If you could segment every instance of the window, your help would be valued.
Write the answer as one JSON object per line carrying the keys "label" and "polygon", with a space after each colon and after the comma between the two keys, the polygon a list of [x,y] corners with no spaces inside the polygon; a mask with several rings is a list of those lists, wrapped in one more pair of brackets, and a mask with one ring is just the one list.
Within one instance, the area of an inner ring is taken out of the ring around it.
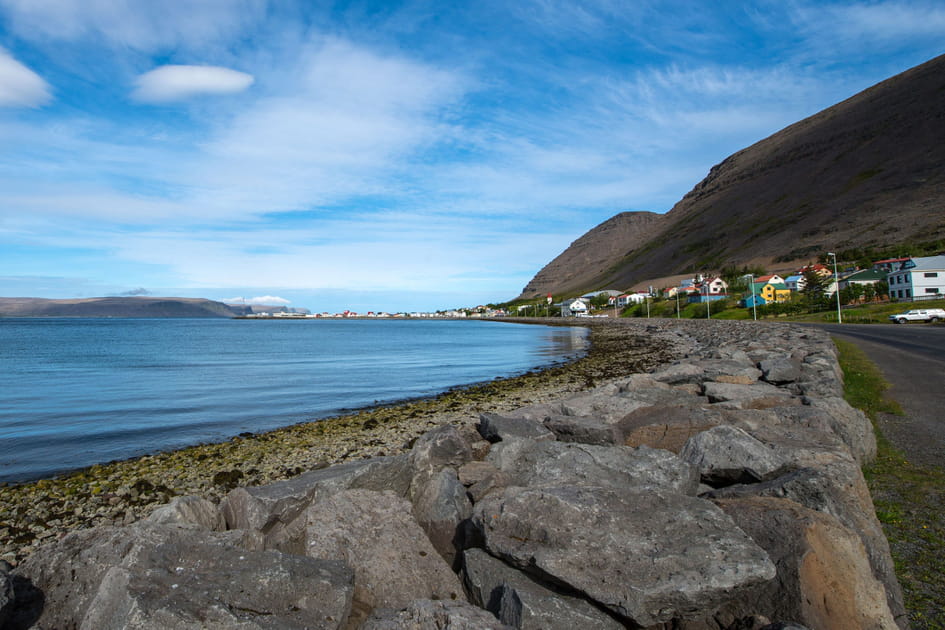
{"label": "window", "polygon": [[936,272],[925,272],[923,277],[930,278],[936,278],[938,277],[938,273]]}
{"label": "window", "polygon": [[909,289],[905,289],[905,296],[903,297],[910,298],[911,296],[911,290]]}
{"label": "window", "polygon": [[939,292],[939,288],[926,288],[925,291],[926,294],[938,294]]}

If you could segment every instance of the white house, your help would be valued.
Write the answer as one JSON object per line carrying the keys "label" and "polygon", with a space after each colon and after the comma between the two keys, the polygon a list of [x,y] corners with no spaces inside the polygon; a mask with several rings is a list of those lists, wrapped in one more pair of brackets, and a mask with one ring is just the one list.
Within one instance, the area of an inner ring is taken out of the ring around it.
{"label": "white house", "polygon": [[945,297],[945,255],[911,258],[903,264],[901,270],[890,272],[887,279],[890,298],[906,300],[919,300]]}
{"label": "white house", "polygon": [[572,317],[587,316],[589,309],[589,303],[581,297],[573,300],[566,300],[560,304],[562,317]]}
{"label": "white house", "polygon": [[708,277],[702,282],[700,288],[700,293],[706,295],[717,295],[726,294],[729,285],[720,277]]}
{"label": "white house", "polygon": [[634,293],[630,294],[624,294],[617,297],[615,301],[618,308],[623,308],[632,305],[642,303],[649,297],[647,293]]}

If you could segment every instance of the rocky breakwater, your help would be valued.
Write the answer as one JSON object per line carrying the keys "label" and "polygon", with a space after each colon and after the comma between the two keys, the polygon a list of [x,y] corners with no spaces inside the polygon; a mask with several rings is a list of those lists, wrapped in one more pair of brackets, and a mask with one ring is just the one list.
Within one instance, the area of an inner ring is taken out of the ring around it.
{"label": "rocky breakwater", "polygon": [[362,628],[366,629],[613,628],[745,629],[750,628],[893,628],[905,619],[900,591],[860,468],[876,454],[869,419],[843,402],[841,378],[831,340],[820,332],[787,325],[752,325],[730,322],[612,323],[645,327],[646,334],[671,342],[682,358],[648,373],[622,377],[577,394],[499,414],[482,413],[477,426],[443,425],[417,438],[408,452],[331,466],[268,485],[234,488],[218,504],[198,496],[177,498],[137,523],[80,530],[38,549],[15,569],[0,571],[0,623],[13,628]]}

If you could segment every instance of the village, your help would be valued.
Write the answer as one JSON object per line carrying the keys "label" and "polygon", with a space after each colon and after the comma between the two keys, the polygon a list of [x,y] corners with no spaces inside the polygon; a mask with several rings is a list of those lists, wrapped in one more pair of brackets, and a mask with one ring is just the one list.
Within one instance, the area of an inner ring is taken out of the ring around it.
{"label": "village", "polygon": [[[904,257],[874,261],[868,269],[850,268],[839,270],[834,256],[832,268],[820,263],[805,265],[786,277],[776,274],[744,274],[726,279],[719,275],[698,275],[684,279],[676,286],[633,292],[600,290],[552,304],[561,317],[589,317],[623,313],[633,306],[646,306],[655,301],[674,302],[676,316],[680,315],[684,306],[691,304],[707,304],[706,315],[712,315],[711,303],[726,302],[745,310],[784,305],[778,312],[790,310],[789,304],[799,310],[814,303],[836,302],[837,306],[889,300],[903,302],[910,302],[942,298],[945,294],[945,255],[923,257]],[[537,313],[540,305],[518,305],[518,312],[528,314],[530,309]]]}

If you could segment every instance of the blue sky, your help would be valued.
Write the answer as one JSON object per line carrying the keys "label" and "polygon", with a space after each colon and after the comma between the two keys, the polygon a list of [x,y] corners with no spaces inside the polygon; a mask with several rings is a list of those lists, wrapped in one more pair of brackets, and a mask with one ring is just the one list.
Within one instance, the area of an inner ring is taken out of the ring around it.
{"label": "blue sky", "polygon": [[0,296],[77,297],[139,293],[271,301],[319,310],[427,310],[511,299],[539,269],[584,232],[622,210],[667,211],[720,160],[757,140],[882,80],[945,52],[945,5],[940,2],[669,2],[625,1],[327,2],[279,0],[0,0]]}

